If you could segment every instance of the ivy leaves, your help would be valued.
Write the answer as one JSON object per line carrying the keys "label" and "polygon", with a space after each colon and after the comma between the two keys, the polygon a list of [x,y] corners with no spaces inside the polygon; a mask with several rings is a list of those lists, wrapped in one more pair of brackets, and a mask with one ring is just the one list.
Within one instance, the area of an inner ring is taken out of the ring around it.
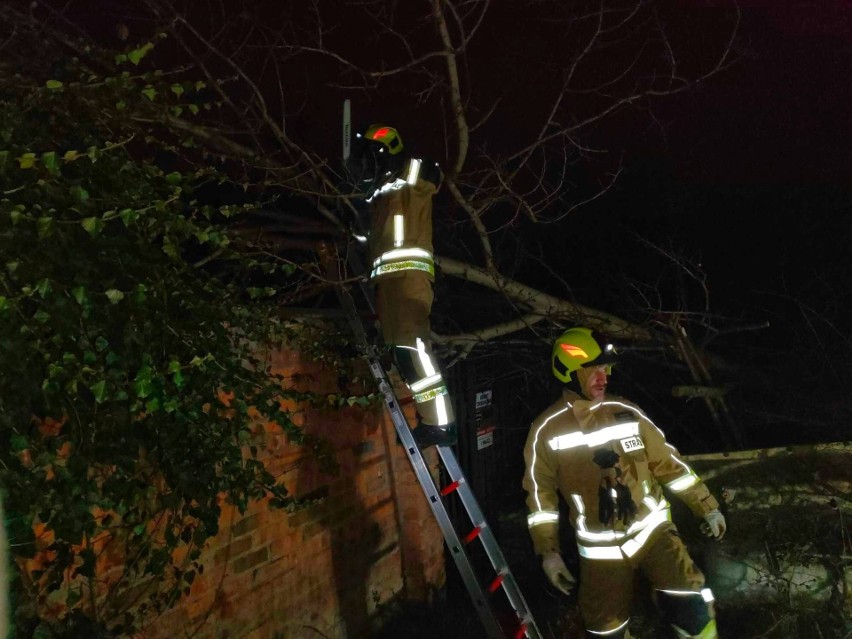
{"label": "ivy leaves", "polygon": [[[160,148],[154,135],[143,140],[124,128],[119,102],[128,109],[172,99],[165,109],[193,104],[204,84],[173,81],[148,93],[144,77],[74,78],[67,75],[30,89],[18,88],[0,108],[3,130],[0,163],[0,358],[16,365],[0,371],[0,451],[16,553],[41,557],[45,567],[20,596],[22,614],[34,611],[35,600],[65,584],[66,575],[92,576],[98,553],[89,540],[116,537],[132,563],[124,576],[180,574],[176,582],[164,582],[163,589],[186,587],[198,572],[196,549],[217,530],[221,494],[242,509],[252,499],[267,497],[283,507],[293,502],[258,459],[253,434],[255,420],[275,421],[295,441],[322,448],[294,426],[280,399],[287,394],[254,347],[269,342],[278,323],[273,314],[279,283],[272,279],[290,270],[256,256],[246,258],[235,250],[226,226],[254,205],[242,202],[206,200],[196,193],[200,184],[228,182],[212,169],[154,165],[148,157]],[[128,52],[121,64],[141,67],[154,48],[142,46]],[[188,545],[190,566],[172,566],[173,549]],[[77,580],[68,591],[66,605],[77,605],[86,588]],[[116,596],[134,584],[124,581],[108,584]],[[155,592],[150,601],[155,608],[173,600]],[[103,123],[107,108],[115,108],[116,119]]]}

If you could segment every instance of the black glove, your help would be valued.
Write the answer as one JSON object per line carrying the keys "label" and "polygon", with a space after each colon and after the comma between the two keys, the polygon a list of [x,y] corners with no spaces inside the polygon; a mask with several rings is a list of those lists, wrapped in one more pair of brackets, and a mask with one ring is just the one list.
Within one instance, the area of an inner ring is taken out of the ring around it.
{"label": "black glove", "polygon": [[618,464],[620,457],[616,452],[610,449],[598,449],[593,456],[593,460],[601,469],[601,480],[598,491],[599,501],[599,522],[612,528],[617,518],[621,520],[626,527],[636,515],[638,509],[632,498],[629,490],[620,480],[622,472]]}

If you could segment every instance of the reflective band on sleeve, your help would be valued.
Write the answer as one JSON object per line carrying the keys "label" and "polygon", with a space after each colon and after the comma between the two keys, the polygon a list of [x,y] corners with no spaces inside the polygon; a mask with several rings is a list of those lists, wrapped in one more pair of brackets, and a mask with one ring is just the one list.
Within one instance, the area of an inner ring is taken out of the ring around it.
{"label": "reflective band on sleeve", "polygon": [[529,514],[527,519],[529,528],[531,528],[538,525],[552,523],[558,523],[559,519],[558,511],[538,511]]}
{"label": "reflective band on sleeve", "polygon": [[434,264],[428,263],[410,260],[411,261],[398,262],[383,265],[374,269],[369,277],[374,278],[388,273],[408,270],[417,270],[427,272],[434,277]]}
{"label": "reflective band on sleeve", "polygon": [[699,479],[695,473],[691,469],[688,473],[673,481],[666,484],[666,487],[675,492],[680,492],[698,483]]}
{"label": "reflective band on sleeve", "polygon": [[612,560],[623,560],[624,558],[623,554],[618,546],[608,546],[598,547],[578,545],[578,549],[580,556],[591,559]]}
{"label": "reflective band on sleeve", "polygon": [[611,441],[634,435],[638,435],[639,430],[639,426],[638,422],[627,422],[607,427],[591,433],[585,434],[579,431],[570,433],[553,438],[548,443],[553,450],[564,450],[582,446],[595,447]]}
{"label": "reflective band on sleeve", "polygon": [[532,459],[530,465],[529,475],[533,485],[533,497],[538,508],[541,510],[542,506],[539,494],[540,489],[536,475],[536,469],[538,461],[538,446],[539,436],[541,432],[551,420],[561,415],[571,408],[572,404],[568,403],[566,407],[551,415],[537,428],[533,437],[532,454]]}

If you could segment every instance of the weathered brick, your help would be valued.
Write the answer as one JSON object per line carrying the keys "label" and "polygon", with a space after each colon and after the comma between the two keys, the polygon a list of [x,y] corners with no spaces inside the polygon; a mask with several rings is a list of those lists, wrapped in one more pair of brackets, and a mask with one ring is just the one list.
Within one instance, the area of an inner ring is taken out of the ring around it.
{"label": "weathered brick", "polygon": [[268,560],[269,556],[269,547],[263,547],[246,554],[233,561],[234,572],[237,574],[241,573]]}
{"label": "weathered brick", "polygon": [[255,529],[260,525],[262,516],[260,512],[244,517],[235,523],[232,527],[232,533],[234,537],[239,537]]}
{"label": "weathered brick", "polygon": [[216,550],[213,556],[213,561],[214,565],[230,560],[246,552],[252,548],[253,541],[250,536],[245,536],[231,542],[231,543]]}
{"label": "weathered brick", "polygon": [[[424,599],[444,582],[443,539],[403,448],[397,443],[394,426],[383,410],[354,408],[336,412],[292,406],[300,411],[294,418],[312,433],[327,436],[336,448],[341,471],[338,476],[323,475],[309,452],[290,442],[275,425],[258,423],[257,431],[265,434],[265,448],[258,454],[293,496],[321,498],[321,502],[294,513],[268,508],[265,503],[252,504],[242,518],[225,503],[218,536],[208,544],[201,561],[207,566],[178,609],[151,622],[144,639],[158,639],[193,633],[196,639],[219,639],[245,637],[256,639],[302,639],[309,626],[332,638],[369,635],[369,617],[376,604],[370,596],[367,603],[356,593],[374,593],[380,603],[396,597]],[[304,390],[337,392],[334,371],[304,360],[296,352],[272,352],[273,364],[294,377],[293,384]],[[437,454],[432,449],[425,453],[430,470],[437,468]],[[412,417],[413,404],[403,408]]]}

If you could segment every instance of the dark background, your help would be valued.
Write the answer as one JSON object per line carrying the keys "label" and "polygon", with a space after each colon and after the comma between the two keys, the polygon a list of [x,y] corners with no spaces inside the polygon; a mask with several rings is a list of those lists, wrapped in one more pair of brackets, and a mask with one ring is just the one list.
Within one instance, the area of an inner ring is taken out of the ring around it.
{"label": "dark background", "polygon": [[[631,353],[612,379],[611,389],[642,404],[685,452],[773,446],[849,439],[850,327],[852,311],[848,250],[852,193],[848,177],[852,163],[852,127],[848,121],[852,92],[852,2],[777,2],[748,0],[741,4],[742,20],[730,67],[692,90],[657,102],[651,114],[629,114],[599,136],[625,148],[620,178],[608,194],[579,213],[568,234],[530,225],[516,229],[514,242],[547,256],[547,268],[516,274],[521,281],[625,317],[629,309],[619,306],[642,288],[663,311],[707,308],[713,328],[699,339],[733,366],[730,371],[717,372],[716,382],[729,386],[728,402],[742,435],[738,445],[716,436],[702,401],[671,398],[672,368],[640,353]],[[714,35],[701,29],[700,14],[717,15],[714,3],[693,2],[694,12],[684,34],[700,45]],[[552,401],[557,388],[552,385],[528,403],[540,409]],[[688,375],[673,369],[678,384],[692,383]],[[550,351],[543,343],[537,357],[546,362]],[[674,263],[677,259],[697,276],[693,279]],[[568,286],[553,285],[563,276]],[[719,26],[708,19],[707,30]]]}

